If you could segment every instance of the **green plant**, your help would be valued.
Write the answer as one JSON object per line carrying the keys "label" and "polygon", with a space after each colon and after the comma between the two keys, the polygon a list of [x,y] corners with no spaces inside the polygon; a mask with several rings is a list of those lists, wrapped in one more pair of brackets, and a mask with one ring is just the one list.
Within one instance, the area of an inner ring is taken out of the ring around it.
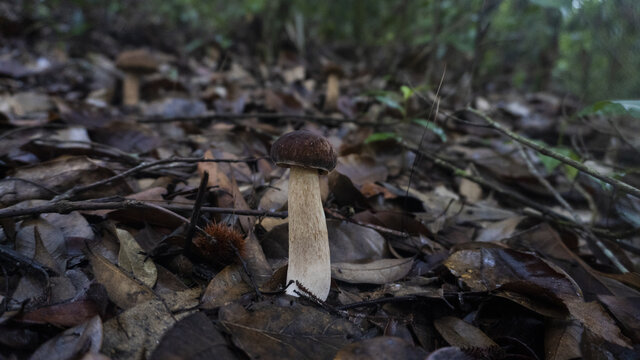
{"label": "green plant", "polygon": [[[440,138],[442,142],[446,142],[447,138],[444,130],[436,124],[428,119],[418,118],[408,118],[408,112],[409,100],[416,95],[416,89],[404,85],[400,87],[399,92],[385,91],[377,91],[372,93],[377,101],[384,105],[401,113],[403,122],[411,122],[417,124],[434,133]],[[372,134],[365,139],[365,144],[371,143],[376,141],[380,141],[392,139],[401,142],[403,139],[401,135],[396,132],[377,132]]]}

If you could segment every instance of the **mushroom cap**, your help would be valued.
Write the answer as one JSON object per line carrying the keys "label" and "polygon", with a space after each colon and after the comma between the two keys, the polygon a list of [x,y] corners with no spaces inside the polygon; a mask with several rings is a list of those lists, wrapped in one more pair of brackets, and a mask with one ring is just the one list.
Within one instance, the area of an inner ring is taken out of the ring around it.
{"label": "mushroom cap", "polygon": [[337,154],[329,141],[323,137],[306,130],[298,130],[283,135],[272,144],[270,155],[274,162],[281,167],[288,167],[295,166],[312,169],[316,169],[323,174],[329,172],[335,168],[337,161]]}
{"label": "mushroom cap", "polygon": [[344,77],[345,73],[344,69],[339,65],[337,63],[329,62],[323,65],[323,71],[326,76],[334,74],[338,76],[339,77]]}
{"label": "mushroom cap", "polygon": [[151,73],[156,71],[159,66],[158,60],[148,51],[144,49],[133,50],[125,51],[119,54],[116,60],[116,66],[122,70],[141,73]]}

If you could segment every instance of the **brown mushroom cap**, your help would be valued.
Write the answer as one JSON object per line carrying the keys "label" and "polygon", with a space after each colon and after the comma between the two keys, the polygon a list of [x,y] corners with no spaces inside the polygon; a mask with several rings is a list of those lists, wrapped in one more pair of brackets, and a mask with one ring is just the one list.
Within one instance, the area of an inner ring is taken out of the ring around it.
{"label": "brown mushroom cap", "polygon": [[116,66],[121,69],[127,71],[141,73],[151,73],[156,71],[159,66],[158,60],[148,51],[143,49],[136,50],[131,50],[120,53],[116,60]]}
{"label": "brown mushroom cap", "polygon": [[282,136],[273,143],[270,154],[272,159],[278,166],[285,167],[295,166],[312,169],[316,169],[323,174],[329,172],[335,168],[337,161],[337,155],[330,142],[325,138],[306,130],[298,130],[286,134]]}
{"label": "brown mushroom cap", "polygon": [[345,73],[342,67],[336,63],[330,62],[323,66],[323,71],[326,76],[334,74],[338,76],[339,77],[344,77]]}

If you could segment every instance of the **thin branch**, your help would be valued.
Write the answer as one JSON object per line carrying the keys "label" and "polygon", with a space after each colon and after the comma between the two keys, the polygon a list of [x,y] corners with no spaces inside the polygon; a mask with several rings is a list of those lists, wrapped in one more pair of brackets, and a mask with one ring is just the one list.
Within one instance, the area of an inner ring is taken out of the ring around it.
{"label": "thin branch", "polygon": [[357,122],[357,119],[351,118],[340,118],[334,117],[299,114],[269,113],[245,113],[241,114],[209,113],[195,116],[184,116],[165,118],[167,117],[148,117],[137,120],[140,123],[164,123],[178,121],[194,121],[217,120],[229,120],[253,118],[257,118],[263,120],[296,119],[333,123]]}
{"label": "thin branch", "polygon": [[553,158],[573,167],[596,178],[609,184],[623,192],[634,196],[640,199],[640,189],[634,187],[624,182],[603,174],[598,171],[568,157],[553,151],[549,147],[545,147],[510,130],[504,127],[499,123],[477,110],[470,108],[466,108],[466,110],[478,116],[491,125],[495,129],[501,132],[511,138],[543,154]]}
{"label": "thin branch", "polygon": [[423,151],[404,143],[403,145],[408,149],[418,153],[432,160],[437,165],[453,172],[454,176],[460,176],[507,196],[519,202],[524,205],[532,208],[540,212],[544,216],[548,216],[555,219],[563,220],[568,222],[572,222],[572,220],[566,216],[558,213],[541,204],[531,200],[516,192],[506,188],[504,188],[497,184],[492,183],[483,178],[472,174],[468,171],[461,168],[442,158],[437,155],[424,151]]}
{"label": "thin branch", "polygon": [[410,236],[405,232],[392,229],[373,224],[369,224],[361,222],[355,219],[343,216],[339,213],[329,208],[325,208],[324,210],[327,217],[349,222],[354,224],[360,226],[372,229],[384,234],[385,234],[402,238],[406,238]]}
{"label": "thin branch", "polygon": [[[53,201],[47,204],[32,207],[20,208],[11,207],[11,208],[0,209],[0,219],[5,218],[29,215],[36,215],[44,213],[67,213],[74,211],[107,210],[132,209],[139,209],[161,207],[173,211],[191,211],[193,207],[188,205],[159,204],[136,200],[126,199],[121,201],[98,202],[96,201],[66,201],[68,200]],[[288,212],[278,212],[258,210],[240,209],[213,207],[201,207],[201,212],[231,214],[251,216],[286,218]]]}
{"label": "thin branch", "polygon": [[163,159],[151,162],[144,162],[130,169],[106,179],[101,180],[87,185],[72,188],[62,194],[55,197],[52,201],[68,200],[81,193],[107,184],[124,178],[131,175],[156,166],[169,163],[187,163],[210,162],[235,163],[244,162],[253,162],[267,157],[263,157],[244,159],[206,159],[202,157],[198,157],[196,158],[175,158]]}
{"label": "thin branch", "polygon": [[536,178],[554,197],[562,207],[570,213],[575,223],[579,228],[583,230],[586,236],[584,236],[587,241],[592,241],[615,266],[623,273],[629,272],[629,271],[605,244],[592,233],[578,218],[573,208],[558,192],[539,172],[533,163],[529,155],[521,144],[517,143],[518,148],[529,170]]}

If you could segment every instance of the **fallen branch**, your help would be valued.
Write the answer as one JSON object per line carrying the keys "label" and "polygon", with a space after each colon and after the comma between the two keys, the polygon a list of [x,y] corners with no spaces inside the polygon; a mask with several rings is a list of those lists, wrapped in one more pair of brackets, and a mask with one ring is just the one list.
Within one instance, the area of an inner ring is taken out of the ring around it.
{"label": "fallen branch", "polygon": [[584,233],[584,238],[588,241],[594,243],[602,252],[614,265],[620,272],[625,273],[629,272],[629,271],[605,244],[593,234],[591,230],[586,227],[578,218],[573,208],[544,177],[540,173],[535,166],[531,158],[522,145],[518,143],[518,148],[530,172],[554,197],[560,204],[571,216],[574,222]]}
{"label": "fallen branch", "polygon": [[[105,202],[91,201],[69,201],[65,200],[55,201],[45,204],[31,207],[19,208],[13,207],[0,209],[0,219],[5,218],[29,215],[36,215],[46,213],[68,213],[72,211],[135,209],[154,208],[161,207],[173,211],[191,211],[194,206],[188,205],[160,204],[128,199],[120,201],[109,201]],[[258,210],[225,208],[215,207],[202,207],[201,212],[231,214],[249,216],[287,218],[287,212],[279,212]]]}
{"label": "fallen branch", "polygon": [[166,117],[148,117],[137,120],[140,123],[164,123],[178,121],[184,122],[193,121],[220,120],[231,120],[253,118],[264,120],[295,119],[334,123],[353,122],[357,122],[357,119],[349,118],[339,118],[335,117],[298,114],[268,113],[248,113],[236,114],[214,113],[207,113],[202,115],[190,116]]}
{"label": "fallen branch", "polygon": [[554,151],[520,135],[504,127],[499,123],[480,112],[471,108],[466,108],[466,110],[478,116],[491,125],[491,127],[501,132],[511,138],[543,154],[560,161],[611,185],[615,188],[623,192],[634,196],[640,199],[640,189],[634,187],[626,183],[601,173],[594,169],[587,166],[582,163],[565,156]]}
{"label": "fallen branch", "polygon": [[175,158],[163,159],[151,162],[144,162],[130,169],[106,179],[101,180],[87,185],[75,187],[70,189],[64,193],[57,196],[52,200],[55,201],[68,200],[81,193],[107,184],[124,178],[147,169],[160,165],[170,163],[187,163],[210,162],[232,163],[247,162],[253,162],[267,157],[252,158],[246,159],[206,159],[203,157],[199,157],[195,158]]}

